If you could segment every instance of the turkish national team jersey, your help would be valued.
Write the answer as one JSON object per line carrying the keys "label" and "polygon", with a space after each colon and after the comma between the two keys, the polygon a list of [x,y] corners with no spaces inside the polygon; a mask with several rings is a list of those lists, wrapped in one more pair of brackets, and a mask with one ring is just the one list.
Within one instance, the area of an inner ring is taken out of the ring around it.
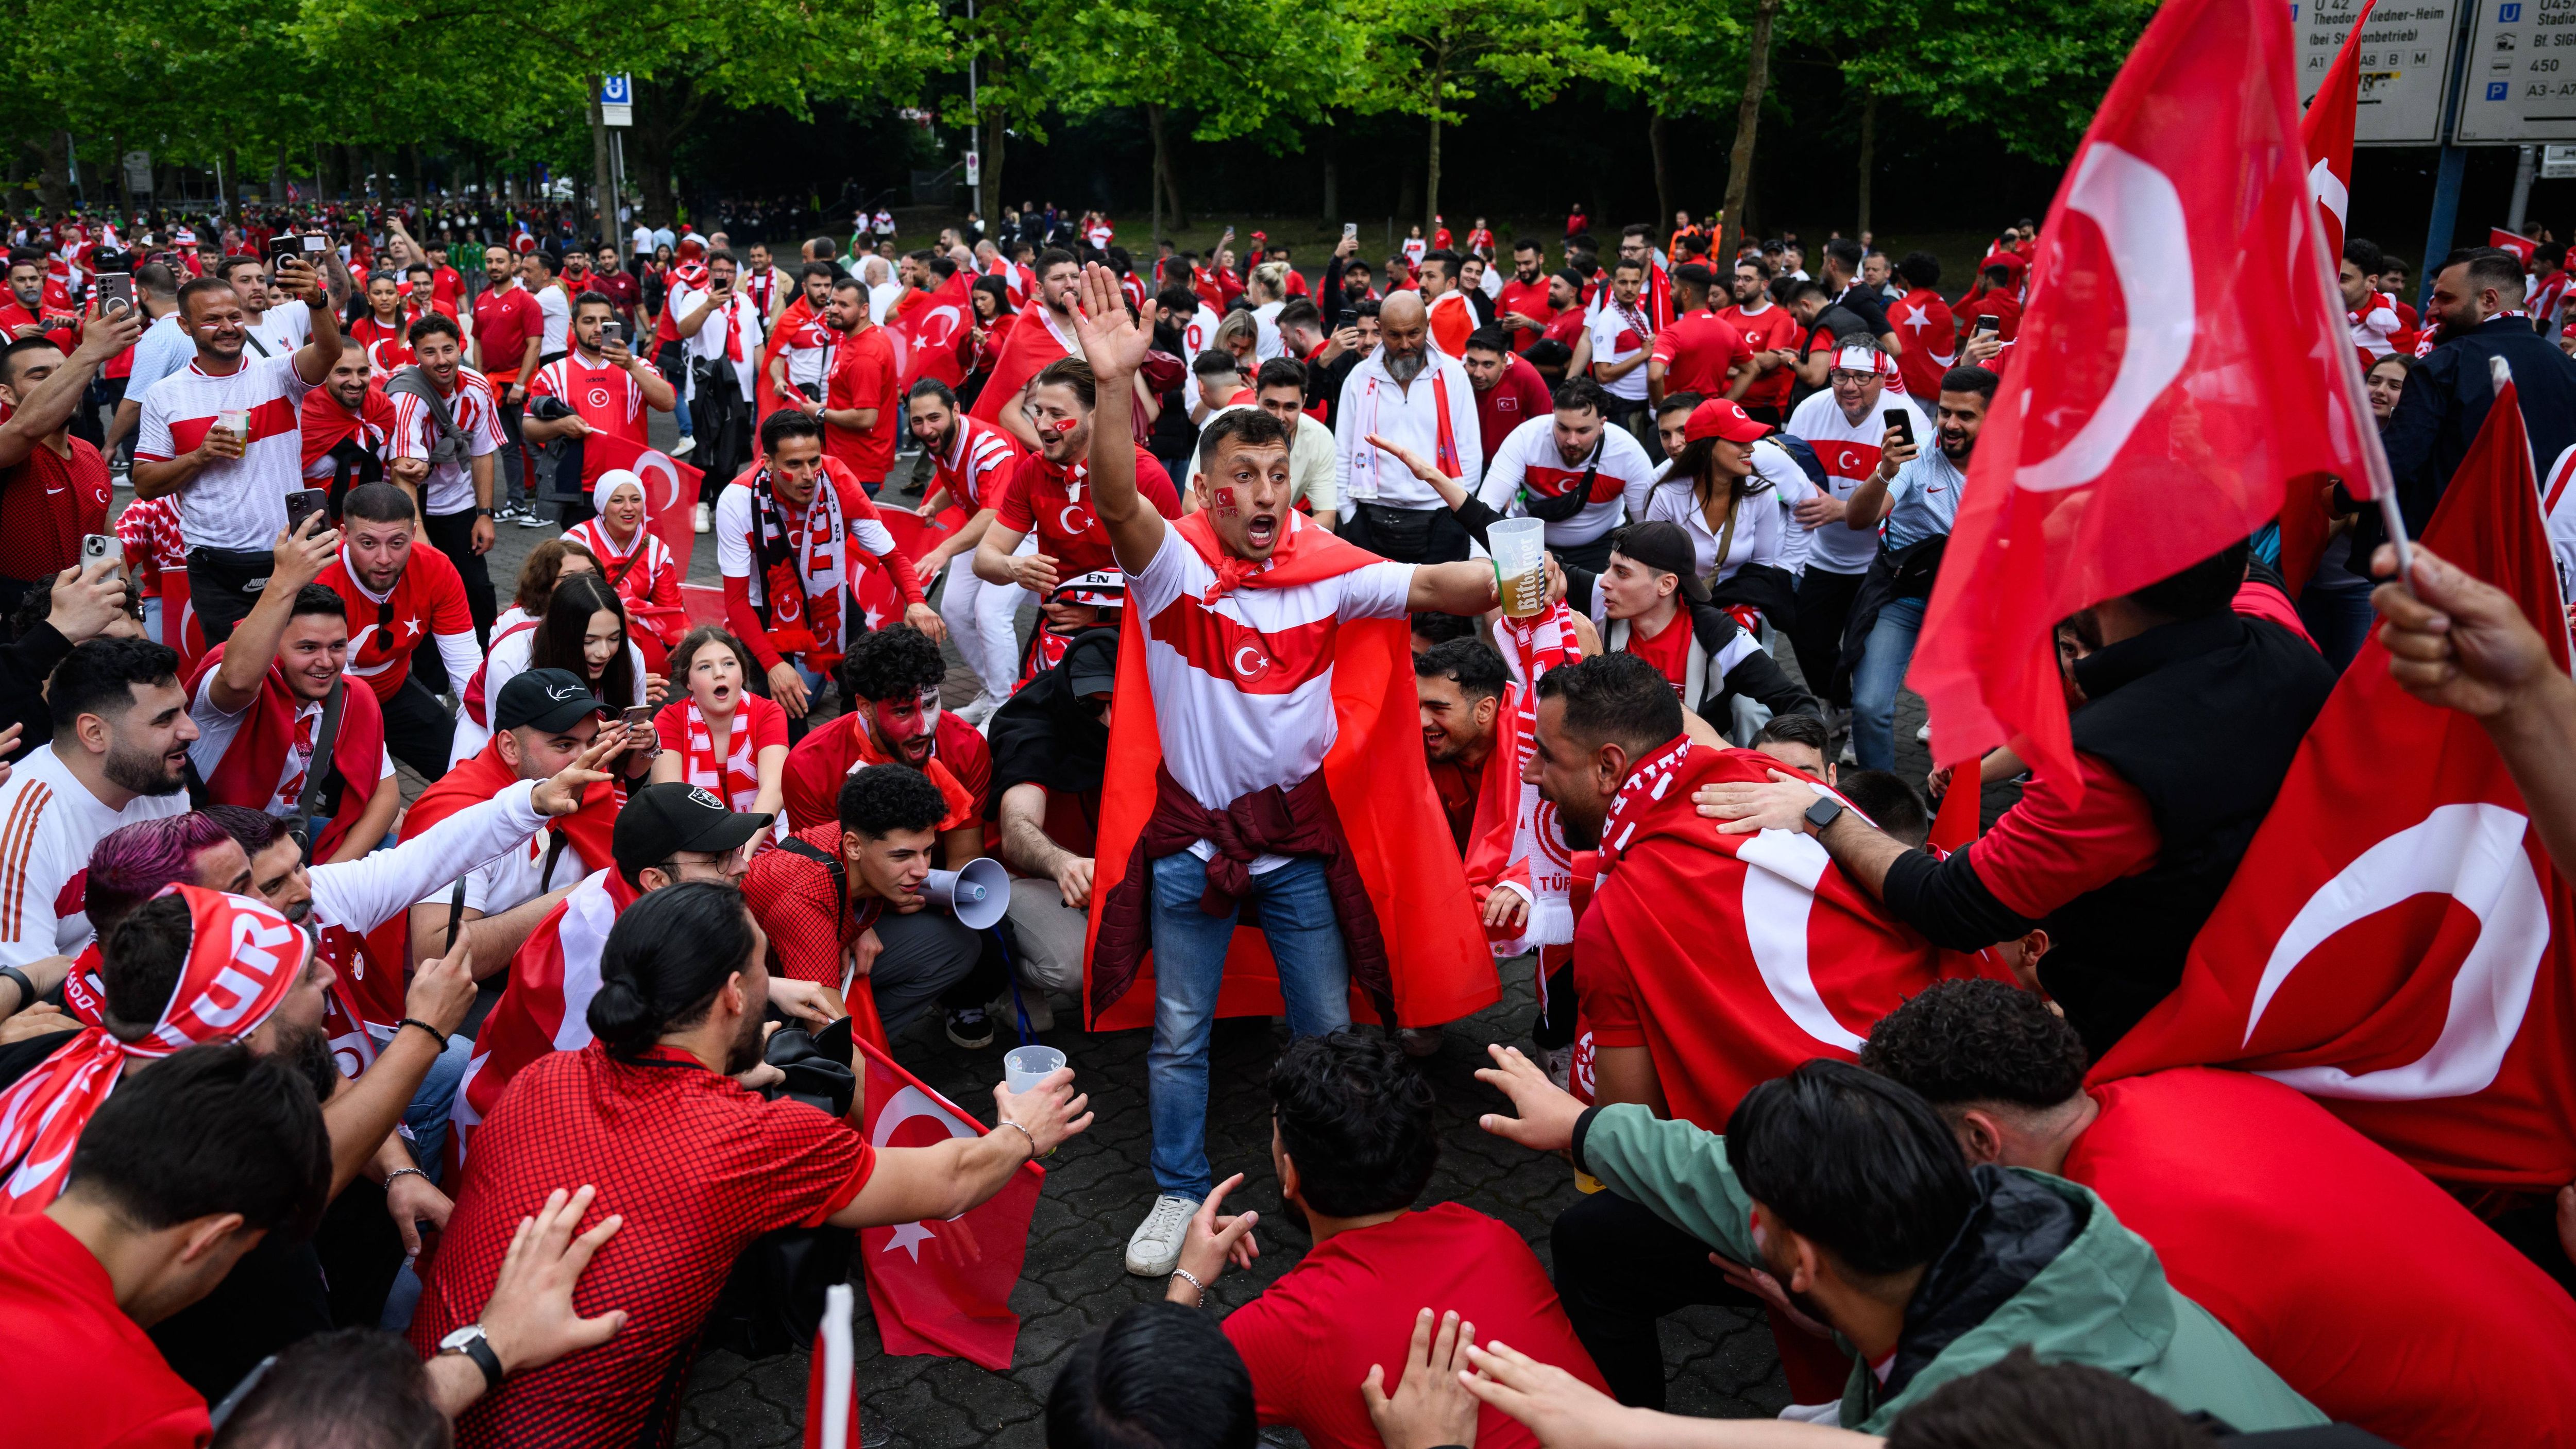
{"label": "turkish national team jersey", "polygon": [[196,360],[148,389],[141,400],[136,460],[160,463],[197,449],[221,414],[238,411],[247,418],[248,440],[243,458],[209,464],[177,494],[183,531],[192,546],[267,554],[285,525],[284,494],[302,488],[299,406],[310,385],[296,372],[292,353],[263,359],[248,357],[231,374],[208,375]]}
{"label": "turkish national team jersey", "polygon": [[316,581],[340,595],[346,605],[349,630],[348,675],[365,680],[381,701],[389,700],[407,678],[413,649],[436,635],[472,635],[473,625],[460,575],[447,556],[423,540],[415,539],[391,593],[381,600],[371,595],[348,567],[345,552],[325,568]]}
{"label": "turkish national team jersey", "polygon": [[[431,516],[452,516],[476,506],[469,460],[499,451],[505,440],[499,417],[500,404],[495,384],[473,369],[461,365],[456,369],[454,390],[443,399],[454,424],[466,437],[466,457],[453,462],[433,464],[423,490],[422,507]],[[427,459],[432,453],[434,417],[425,399],[408,393],[396,395],[392,457]]]}
{"label": "turkish national team jersey", "polygon": [[[1087,458],[1064,468],[1052,464],[1040,453],[1023,454],[1001,481],[999,493],[987,503],[997,509],[996,526],[1025,534],[1034,530],[1039,542],[1038,553],[1054,558],[1059,580],[1117,566],[1108,535],[1091,506]],[[1141,495],[1169,520],[1181,516],[1177,494],[1167,473],[1149,453],[1136,449],[1136,484]]]}
{"label": "turkish national team jersey", "polygon": [[1562,548],[1591,543],[1629,519],[1642,519],[1648,494],[1655,484],[1655,465],[1632,434],[1616,424],[1604,423],[1597,448],[1575,464],[1567,465],[1555,439],[1555,417],[1553,413],[1529,419],[1510,432],[1490,460],[1476,494],[1487,505],[1510,516],[1530,516],[1530,503],[1545,508],[1590,482],[1585,501],[1570,517],[1545,524],[1545,542],[1551,547]]}
{"label": "turkish national team jersey", "polygon": [[482,372],[503,386],[516,382],[530,339],[542,339],[546,321],[544,310],[539,300],[515,280],[505,286],[486,291],[476,299],[473,308],[473,332],[482,358]]}
{"label": "turkish national team jersey", "polygon": [[188,813],[190,806],[184,789],[160,796],[139,796],[120,810],[110,810],[77,779],[50,746],[38,746],[15,762],[8,780],[0,783],[0,964],[22,966],[56,954],[75,954],[94,937],[85,909],[85,873],[91,851],[101,838],[124,825]]}
{"label": "turkish national team jersey", "polygon": [[[646,405],[641,387],[628,372],[605,362],[591,366],[576,349],[539,368],[528,389],[531,396],[554,396],[566,402],[595,432],[649,446],[644,417]],[[582,481],[586,489],[606,469],[601,450],[586,448]]]}
{"label": "turkish national team jersey", "polygon": [[996,424],[961,414],[957,418],[953,441],[948,449],[933,456],[936,489],[945,489],[956,503],[971,514],[984,508],[997,506],[999,485],[1007,478],[1012,464],[1023,455],[1017,440]]}
{"label": "turkish national team jersey", "polygon": [[[1768,304],[1760,312],[1747,312],[1740,304],[1717,312],[1717,317],[1736,329],[1752,352],[1786,349],[1794,351],[1804,342],[1805,331],[1788,308]],[[1784,366],[1759,374],[1740,400],[1747,407],[1787,408],[1794,383],[1793,370]],[[1667,383],[1667,396],[1676,390]]]}
{"label": "turkish national team jersey", "polygon": [[[1930,424],[1911,400],[1886,390],[1857,424],[1849,421],[1830,390],[1811,394],[1790,416],[1785,431],[1808,442],[1825,470],[1832,497],[1847,500],[1859,484],[1877,469],[1886,428],[1882,413],[1900,407],[1908,414],[1914,437],[1927,443],[1935,437]],[[1876,527],[1854,529],[1835,518],[1810,531],[1809,567],[1836,574],[1865,573],[1878,551],[1879,541]]]}
{"label": "turkish national team jersey", "polygon": [[[1335,639],[1342,621],[1405,616],[1415,567],[1381,560],[1318,582],[1286,588],[1236,588],[1211,604],[1202,601],[1217,575],[1176,529],[1167,525],[1161,546],[1142,574],[1130,575],[1129,618],[1147,627],[1146,659],[1166,768],[1194,800],[1214,811],[1264,787],[1296,785],[1318,769],[1338,734],[1332,684]],[[1257,873],[1283,862],[1283,857],[1264,856],[1252,866]],[[1309,526],[1292,513],[1291,530]],[[1194,853],[1210,851],[1204,840],[1193,846]]]}
{"label": "turkish national team jersey", "polygon": [[111,482],[105,461],[88,441],[66,436],[67,453],[57,457],[44,439],[33,441],[21,463],[0,472],[0,576],[27,582],[46,581],[79,561],[82,535],[106,533]]}
{"label": "turkish national team jersey", "polygon": [[828,376],[825,404],[827,410],[876,410],[875,425],[863,431],[824,420],[824,441],[827,454],[840,459],[863,484],[882,481],[892,465],[902,403],[899,374],[890,340],[882,327],[871,326],[854,337],[844,334],[837,343]]}
{"label": "turkish national team jersey", "polygon": [[1715,313],[1705,308],[1678,318],[1654,339],[1653,357],[1666,365],[1664,388],[1667,395],[1678,392],[1696,392],[1704,398],[1723,397],[1729,386],[1729,374],[1737,364],[1750,365],[1752,352],[1741,333]]}
{"label": "turkish national team jersey", "polygon": [[[1534,282],[1524,283],[1515,276],[1504,284],[1497,301],[1497,319],[1517,313],[1539,324],[1542,330],[1556,319],[1556,311],[1550,303],[1550,278],[1543,272]],[[1515,328],[1509,332],[1514,351],[1522,352],[1542,335],[1541,331]]]}

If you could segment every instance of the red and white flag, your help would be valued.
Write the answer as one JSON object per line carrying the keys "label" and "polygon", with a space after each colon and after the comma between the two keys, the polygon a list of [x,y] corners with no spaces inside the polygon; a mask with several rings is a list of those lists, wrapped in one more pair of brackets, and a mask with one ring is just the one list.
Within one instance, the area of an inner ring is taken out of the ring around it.
{"label": "red and white flag", "polygon": [[2508,251],[2515,255],[2526,269],[2530,267],[2538,245],[2538,240],[2501,228],[2491,228],[2487,245]]}
{"label": "red and white flag", "polygon": [[[932,1354],[963,1357],[997,1373],[1010,1368],[1019,1322],[1007,1302],[1021,1276],[1032,1216],[1045,1171],[1028,1162],[998,1194],[958,1217],[935,1223],[919,1221],[860,1230],[860,1252],[871,1302],[886,1353],[902,1355]],[[864,1132],[874,1148],[932,1146],[949,1138],[982,1135],[988,1130],[854,1032],[865,1078]]]}
{"label": "red and white flag", "polygon": [[855,1293],[846,1283],[830,1285],[810,1361],[803,1444],[805,1449],[859,1449],[861,1408],[854,1372],[854,1325]]}
{"label": "red and white flag", "polygon": [[703,472],[635,440],[594,432],[584,439],[585,449],[595,450],[600,471],[621,467],[635,472],[645,483],[648,530],[670,549],[679,576],[685,578],[689,571],[695,536],[693,510],[699,500]]}
{"label": "red and white flag", "polygon": [[885,324],[898,345],[899,374],[903,393],[908,397],[911,387],[925,377],[935,378],[953,388],[962,381],[963,373],[956,354],[957,338],[972,325],[968,274],[961,270],[900,315],[888,318]]}
{"label": "red and white flag", "polygon": [[2366,0],[2299,124],[2302,147],[2309,164],[2308,181],[2324,226],[2328,266],[2338,266],[2345,237],[2356,130],[2362,34],[2376,0]]}
{"label": "red and white flag", "polygon": [[1910,680],[1929,702],[1939,763],[1970,761],[2013,739],[2036,770],[2070,780],[2076,775],[2052,626],[2080,609],[2160,580],[2251,535],[2280,513],[2289,479],[2333,473],[2364,497],[2386,473],[2339,296],[2334,293],[2298,130],[2288,12],[2269,0],[2176,0],[2158,11],[2104,101],[2048,214],[2012,367],[1991,410]]}
{"label": "red and white flag", "polygon": [[463,1162],[473,1130],[489,1116],[515,1073],[551,1051],[581,1049],[593,1039],[586,1020],[587,1005],[600,986],[599,962],[616,916],[640,897],[617,870],[609,867],[586,877],[540,922],[512,960],[502,992],[474,1037],[474,1048],[456,1093],[446,1149],[451,1171]]}
{"label": "red and white flag", "polygon": [[1543,614],[1529,619],[1498,618],[1491,631],[1514,681],[1498,707],[1493,755],[1476,809],[1477,834],[1469,843],[1465,862],[1468,881],[1480,908],[1493,889],[1514,889],[1529,901],[1522,929],[1486,928],[1493,954],[1501,959],[1572,942],[1577,911],[1572,897],[1578,854],[1565,838],[1557,811],[1523,776],[1535,746],[1536,683],[1549,669],[1579,661],[1581,654],[1570,611],[1561,600]]}
{"label": "red and white flag", "polygon": [[[2093,1069],[2096,1082],[2194,1063],[2256,1071],[2300,1089],[2430,1176],[2454,1184],[2551,1191],[2576,1178],[2576,902],[2531,829],[2524,801],[2483,727],[2470,716],[2417,701],[2390,678],[2386,649],[2373,637],[2348,669],[2313,725],[2229,889],[2194,942],[2180,985]],[[2485,425],[2422,537],[2428,550],[2512,595],[2567,669],[2568,635],[2518,400],[2509,379],[2499,375]]]}

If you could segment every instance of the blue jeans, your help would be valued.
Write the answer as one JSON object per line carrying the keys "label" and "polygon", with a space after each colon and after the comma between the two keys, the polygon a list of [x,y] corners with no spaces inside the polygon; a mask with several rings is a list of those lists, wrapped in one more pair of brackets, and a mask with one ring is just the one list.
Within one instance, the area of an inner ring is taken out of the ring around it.
{"label": "blue jeans", "polygon": [[2376,616],[2370,600],[2373,583],[2355,575],[2338,563],[2321,566],[2306,584],[2295,605],[2298,613],[2325,659],[2338,672],[2348,667],[2369,636]]}
{"label": "blue jeans", "polygon": [[401,1122],[413,1159],[434,1182],[443,1175],[442,1152],[460,1085],[469,1064],[473,1042],[462,1034],[451,1036],[443,1053],[432,1063]]}
{"label": "blue jeans", "polygon": [[1153,1037],[1148,1059],[1153,1171],[1159,1192],[1201,1199],[1214,1185],[1205,1149],[1209,1043],[1227,953],[1239,916],[1263,931],[1276,963],[1290,1030],[1297,1035],[1321,1035],[1349,1025],[1348,968],[1343,942],[1321,862],[1299,857],[1255,877],[1240,910],[1219,917],[1206,914],[1199,904],[1206,882],[1206,864],[1186,851],[1153,860],[1151,925],[1157,998]]}
{"label": "blue jeans", "polygon": [[1925,613],[1924,599],[1901,599],[1888,602],[1879,612],[1852,680],[1853,711],[1851,733],[1857,764],[1864,769],[1889,770],[1894,766],[1893,718],[1897,695],[1903,681]]}

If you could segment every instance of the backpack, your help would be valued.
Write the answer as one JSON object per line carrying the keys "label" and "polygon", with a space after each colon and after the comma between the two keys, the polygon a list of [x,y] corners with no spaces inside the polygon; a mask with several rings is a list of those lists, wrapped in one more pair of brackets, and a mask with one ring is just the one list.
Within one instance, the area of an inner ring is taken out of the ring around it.
{"label": "backpack", "polygon": [[1761,440],[1777,446],[1794,461],[1818,490],[1831,497],[1832,491],[1827,474],[1817,454],[1807,440],[1777,429]]}

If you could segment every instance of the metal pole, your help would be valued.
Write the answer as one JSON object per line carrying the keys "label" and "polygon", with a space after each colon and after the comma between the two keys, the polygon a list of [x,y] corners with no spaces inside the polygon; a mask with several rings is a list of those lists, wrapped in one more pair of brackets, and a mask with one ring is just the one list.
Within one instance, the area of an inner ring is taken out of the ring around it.
{"label": "metal pole", "polygon": [[[975,177],[971,190],[971,203],[974,215],[985,219],[984,224],[989,232],[991,215],[984,203],[983,169],[980,161],[981,119],[977,99],[978,74],[976,56],[970,51],[968,83],[969,87],[970,142],[968,150],[979,158]],[[971,23],[976,17],[975,0],[967,0],[967,17]]]}
{"label": "metal pole", "polygon": [[2441,149],[2434,197],[2423,258],[2419,267],[2419,311],[2427,309],[2441,259],[2451,248],[2467,152],[2453,142],[2471,42],[2474,8],[2464,4],[2456,7],[2457,23],[2450,74],[2444,95],[2440,124]]}
{"label": "metal pole", "polygon": [[2518,233],[2523,231],[2530,191],[2536,172],[2537,147],[2533,145],[2518,146],[2517,164],[2506,229]]}

